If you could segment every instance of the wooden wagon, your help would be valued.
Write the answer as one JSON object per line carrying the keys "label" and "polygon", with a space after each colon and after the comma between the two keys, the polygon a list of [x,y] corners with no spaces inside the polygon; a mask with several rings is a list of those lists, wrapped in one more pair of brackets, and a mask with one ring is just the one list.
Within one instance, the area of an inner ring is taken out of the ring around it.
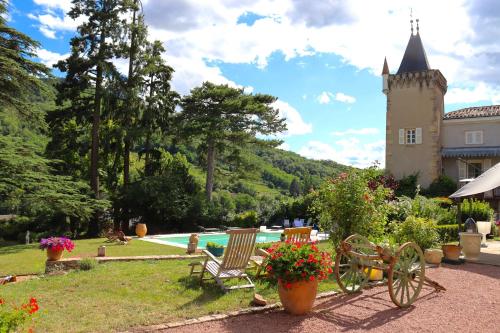
{"label": "wooden wagon", "polygon": [[335,263],[335,275],[340,288],[347,293],[353,293],[361,291],[367,284],[372,270],[378,269],[386,272],[389,292],[392,302],[402,308],[410,306],[417,298],[424,284],[434,287],[437,292],[446,289],[425,276],[425,263],[422,251],[418,245],[412,242],[404,243],[394,252],[387,248],[373,244],[365,237],[355,234],[342,241],[338,248]]}

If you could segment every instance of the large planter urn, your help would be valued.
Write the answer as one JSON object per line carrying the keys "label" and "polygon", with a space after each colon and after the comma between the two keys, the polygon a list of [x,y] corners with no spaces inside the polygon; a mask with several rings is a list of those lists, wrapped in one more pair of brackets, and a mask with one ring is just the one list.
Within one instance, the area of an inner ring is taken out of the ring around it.
{"label": "large planter urn", "polygon": [[426,249],[424,253],[424,256],[426,263],[431,264],[438,265],[440,264],[443,257],[443,251],[439,249]]}
{"label": "large planter urn", "polygon": [[481,247],[481,243],[482,235],[479,233],[475,233],[463,232],[459,233],[460,237],[460,243],[466,259],[471,260],[477,260],[479,256]]}
{"label": "large planter urn", "polygon": [[135,230],[136,234],[139,238],[143,238],[146,234],[147,232],[147,228],[146,224],[142,223],[137,223],[136,226]]}
{"label": "large planter urn", "polygon": [[307,313],[311,310],[315,300],[317,294],[318,280],[316,279],[313,281],[302,281],[296,282],[291,284],[291,288],[285,288],[280,281],[278,284],[278,290],[280,299],[283,306],[286,312],[295,315],[302,315]]}
{"label": "large planter urn", "polygon": [[442,245],[442,249],[443,253],[445,259],[456,261],[458,261],[460,257],[461,251],[461,246],[457,245],[454,245],[449,244],[445,245]]}
{"label": "large planter urn", "polygon": [[487,247],[486,240],[486,235],[491,233],[491,225],[492,223],[488,221],[478,221],[476,222],[477,228],[479,233],[482,234],[482,240],[481,247]]}
{"label": "large planter urn", "polygon": [[63,253],[63,249],[59,250],[56,250],[49,248],[48,247],[46,252],[47,254],[47,260],[50,261],[57,261],[61,259]]}

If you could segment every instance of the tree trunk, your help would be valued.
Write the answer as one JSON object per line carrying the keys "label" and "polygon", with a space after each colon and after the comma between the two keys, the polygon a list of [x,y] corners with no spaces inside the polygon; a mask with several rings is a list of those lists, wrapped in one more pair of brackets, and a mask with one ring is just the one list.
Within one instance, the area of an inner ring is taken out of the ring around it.
{"label": "tree trunk", "polygon": [[149,130],[146,135],[145,144],[145,176],[150,176],[152,175],[151,160],[150,143],[151,139],[150,140],[150,135]]}
{"label": "tree trunk", "polygon": [[[102,93],[103,71],[102,59],[104,54],[104,50],[106,37],[105,28],[101,32],[99,50],[99,59],[96,68],[96,77],[95,88],[93,117],[92,134],[91,161],[91,188],[93,191],[96,199],[100,199],[99,184],[99,174],[98,170],[99,166],[99,143],[100,121],[101,105]],[[97,236],[99,232],[99,217],[100,213],[96,211],[89,223],[88,230],[88,236],[93,237]]]}
{"label": "tree trunk", "polygon": [[212,201],[212,195],[214,182],[215,160],[215,153],[216,155],[215,147],[215,143],[213,139],[209,139],[208,141],[207,160],[207,169],[206,186],[205,191],[206,189],[206,197],[208,201]]}
{"label": "tree trunk", "polygon": [[[135,60],[136,52],[137,52],[135,43],[136,35],[136,10],[134,7],[133,16],[132,26],[131,41],[131,45],[129,51],[129,62],[127,83],[129,98],[132,93],[133,89],[133,65]],[[131,140],[129,131],[131,126],[130,122],[130,109],[126,114],[126,130],[124,148],[124,187],[127,187],[130,181],[130,154]],[[125,107],[129,108],[133,108],[134,106],[130,104]],[[133,5],[137,6],[137,0],[135,0]]]}

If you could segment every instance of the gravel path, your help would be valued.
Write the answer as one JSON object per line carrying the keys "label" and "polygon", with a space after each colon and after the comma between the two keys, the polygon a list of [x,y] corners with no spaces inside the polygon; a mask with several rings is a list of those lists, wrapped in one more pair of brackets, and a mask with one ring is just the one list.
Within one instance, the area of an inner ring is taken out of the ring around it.
{"label": "gravel path", "polygon": [[500,267],[466,263],[458,266],[444,265],[439,268],[430,268],[426,270],[427,276],[437,281],[448,289],[444,292],[436,293],[431,288],[424,286],[419,298],[409,309],[399,309],[391,301],[386,287],[377,287],[356,295],[345,295],[328,298],[317,302],[313,312],[305,316],[292,316],[280,311],[269,313],[239,316],[224,320],[181,327],[161,332],[191,333],[196,332],[236,332],[240,333],[251,332],[352,332],[368,331],[381,332],[496,332],[500,332]]}

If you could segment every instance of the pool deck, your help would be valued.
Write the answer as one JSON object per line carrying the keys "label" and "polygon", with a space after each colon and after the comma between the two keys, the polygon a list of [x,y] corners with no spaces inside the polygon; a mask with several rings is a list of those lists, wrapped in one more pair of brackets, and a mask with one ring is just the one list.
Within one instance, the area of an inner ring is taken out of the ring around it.
{"label": "pool deck", "polygon": [[[204,235],[222,235],[227,234],[224,232],[194,232],[190,233],[165,234],[144,236],[143,238],[139,238],[139,240],[146,241],[159,244],[167,245],[181,248],[186,249],[188,244],[181,244],[174,242],[170,242],[163,239],[166,237],[183,237],[187,236],[188,237],[193,234]],[[318,233],[316,237],[318,241],[328,240],[328,234],[324,233]],[[283,229],[279,230],[267,229],[261,232],[270,233],[282,233]]]}

